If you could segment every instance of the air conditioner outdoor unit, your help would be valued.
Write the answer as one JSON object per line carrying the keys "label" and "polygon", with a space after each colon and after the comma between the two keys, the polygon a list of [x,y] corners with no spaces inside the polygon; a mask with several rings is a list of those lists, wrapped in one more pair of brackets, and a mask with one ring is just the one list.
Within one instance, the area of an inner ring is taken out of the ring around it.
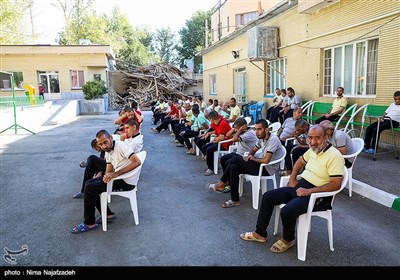
{"label": "air conditioner outdoor unit", "polygon": [[248,58],[251,60],[273,60],[278,58],[278,27],[272,26],[256,26],[247,31],[248,39]]}

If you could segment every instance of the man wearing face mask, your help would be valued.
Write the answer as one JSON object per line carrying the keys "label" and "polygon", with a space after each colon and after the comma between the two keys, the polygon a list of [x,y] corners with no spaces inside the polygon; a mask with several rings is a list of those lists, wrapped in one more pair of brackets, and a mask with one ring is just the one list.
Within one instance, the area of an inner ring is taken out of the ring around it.
{"label": "man wearing face mask", "polygon": [[[255,232],[247,232],[240,235],[241,239],[246,241],[267,242],[267,228],[275,206],[282,204],[286,204],[281,211],[281,216],[283,228],[283,233],[281,238],[272,245],[270,251],[276,253],[282,253],[286,251],[294,245],[295,235],[296,221],[299,216],[307,212],[310,195],[315,192],[328,192],[340,189],[344,174],[344,159],[340,152],[328,142],[328,136],[322,125],[314,125],[309,131],[309,150],[300,158],[296,162],[289,180],[288,186],[268,191],[263,196],[258,218]],[[326,197],[316,204],[313,211],[324,211],[331,207],[331,201],[332,197]],[[301,179],[297,182],[296,177],[304,166],[306,168],[301,175]]]}

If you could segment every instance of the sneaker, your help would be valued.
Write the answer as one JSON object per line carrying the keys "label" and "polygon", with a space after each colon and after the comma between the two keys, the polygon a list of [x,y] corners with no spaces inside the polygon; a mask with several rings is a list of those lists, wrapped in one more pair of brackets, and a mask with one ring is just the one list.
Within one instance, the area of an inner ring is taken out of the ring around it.
{"label": "sneaker", "polygon": [[186,147],[182,144],[178,144],[178,145],[175,146],[177,147]]}
{"label": "sneaker", "polygon": [[363,146],[362,152],[367,153],[369,151],[364,147]]}
{"label": "sneaker", "polygon": [[152,131],[156,133],[160,133],[160,131],[159,131],[155,128],[151,128]]}
{"label": "sneaker", "polygon": [[371,148],[367,151],[371,154],[375,154],[375,150]]}
{"label": "sneaker", "polygon": [[176,139],[171,142],[177,143],[180,143],[179,140]]}
{"label": "sneaker", "polygon": [[207,169],[204,174],[205,176],[209,176],[214,174],[214,173],[211,169]]}
{"label": "sneaker", "polygon": [[72,198],[77,199],[82,199],[84,197],[84,193],[80,192],[78,193],[75,194],[75,196],[74,194]]}

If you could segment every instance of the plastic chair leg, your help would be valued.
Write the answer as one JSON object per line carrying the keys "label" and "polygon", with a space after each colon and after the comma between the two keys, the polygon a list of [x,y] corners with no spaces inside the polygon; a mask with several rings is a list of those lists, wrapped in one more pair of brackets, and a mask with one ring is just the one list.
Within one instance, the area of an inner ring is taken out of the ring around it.
{"label": "plastic chair leg", "polygon": [[333,231],[332,216],[332,212],[330,211],[328,211],[327,224],[328,233],[330,249],[332,251],[334,251],[333,244]]}
{"label": "plastic chair leg", "polygon": [[303,215],[300,215],[297,222],[298,222],[297,227],[297,240],[298,258],[299,260],[304,261],[306,260],[307,238],[308,239],[309,226],[307,223],[307,215],[305,214],[301,214]]}
{"label": "plastic chair leg", "polygon": [[101,204],[101,211],[102,223],[102,227],[103,231],[107,231],[107,201],[108,197],[107,192],[102,192],[100,196]]}
{"label": "plastic chair leg", "polygon": [[258,179],[259,178],[253,177],[255,178],[249,179],[251,180],[252,188],[252,198],[253,208],[257,210],[258,208],[259,201],[260,185],[259,185],[260,183]]}
{"label": "plastic chair leg", "polygon": [[243,193],[243,186],[244,180],[243,175],[239,175],[239,197],[242,197]]}
{"label": "plastic chair leg", "polygon": [[352,197],[352,168],[350,168],[349,170],[348,168],[348,174],[349,176],[348,179],[349,177],[348,181],[349,193],[349,197]]}
{"label": "plastic chair leg", "polygon": [[280,205],[278,205],[274,207],[275,209],[275,214],[274,229],[273,234],[276,235],[277,235],[279,224],[280,215],[281,209]]}
{"label": "plastic chair leg", "polygon": [[133,213],[135,224],[136,225],[140,224],[139,223],[138,208],[137,204],[137,200],[136,191],[133,191],[131,195],[129,195],[130,202],[132,211]]}
{"label": "plastic chair leg", "polygon": [[218,166],[219,154],[217,150],[216,152],[214,152],[213,164],[214,168],[214,174],[218,174]]}

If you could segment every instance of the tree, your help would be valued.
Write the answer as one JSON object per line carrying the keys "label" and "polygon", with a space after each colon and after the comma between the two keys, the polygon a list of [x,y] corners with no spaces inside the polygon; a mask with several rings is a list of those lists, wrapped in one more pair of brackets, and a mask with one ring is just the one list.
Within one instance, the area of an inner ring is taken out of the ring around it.
{"label": "tree", "polygon": [[164,28],[157,29],[153,38],[153,46],[155,54],[162,62],[173,64],[178,64],[178,60],[177,56],[176,47],[177,47],[175,43],[176,39],[176,34],[171,31],[170,27],[162,27]]}
{"label": "tree", "polygon": [[22,33],[26,29],[23,22],[23,14],[25,10],[29,6],[30,0],[22,0],[18,1],[8,0],[0,0],[0,24],[2,32],[0,32],[0,44],[24,44],[27,40],[28,34]]}
{"label": "tree", "polygon": [[198,11],[192,15],[191,19],[186,21],[186,26],[179,30],[181,45],[178,49],[179,54],[180,58],[181,65],[185,59],[194,59],[194,68],[195,72],[198,72],[201,62],[201,57],[194,55],[204,49],[205,45],[205,32],[206,34],[205,25],[206,21],[210,22],[211,18],[211,11],[206,12],[202,11]]}

